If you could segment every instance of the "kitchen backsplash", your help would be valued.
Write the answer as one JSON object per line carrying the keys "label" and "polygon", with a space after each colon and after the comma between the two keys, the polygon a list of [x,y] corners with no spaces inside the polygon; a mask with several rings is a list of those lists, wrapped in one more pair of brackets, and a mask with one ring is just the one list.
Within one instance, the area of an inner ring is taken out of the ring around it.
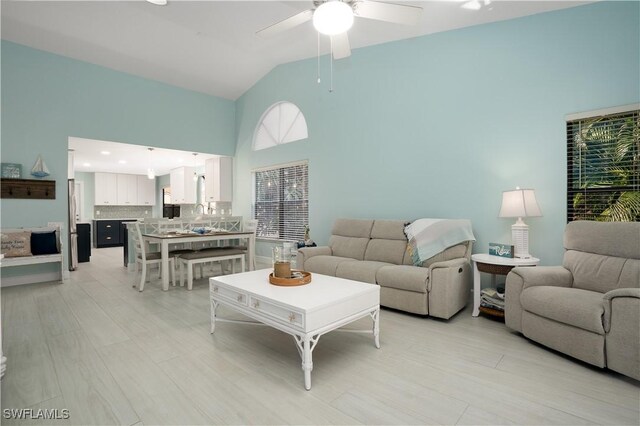
{"label": "kitchen backsplash", "polygon": [[[232,202],[211,202],[210,205],[211,209],[210,213],[209,213],[207,204],[204,205],[204,214],[209,214],[223,216],[228,216],[232,215]],[[181,216],[186,217],[195,216],[203,213],[202,207],[199,205],[181,205]]]}
{"label": "kitchen backsplash", "polygon": [[94,206],[94,219],[127,218],[149,218],[153,217],[153,207],[137,206]]}
{"label": "kitchen backsplash", "polygon": [[[153,218],[153,208],[142,206],[94,206],[94,219],[103,219],[138,218]],[[226,216],[232,215],[232,202],[218,202],[216,203],[211,203],[211,214],[215,215]],[[181,205],[181,217],[188,217],[195,216],[202,213],[202,208],[195,205]],[[204,214],[208,213],[206,204]]]}

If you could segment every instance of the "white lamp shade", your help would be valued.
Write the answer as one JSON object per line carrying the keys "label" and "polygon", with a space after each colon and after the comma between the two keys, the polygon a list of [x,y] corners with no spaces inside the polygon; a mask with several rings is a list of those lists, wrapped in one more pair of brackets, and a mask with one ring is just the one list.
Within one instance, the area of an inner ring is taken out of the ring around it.
{"label": "white lamp shade", "polygon": [[509,218],[512,217],[537,217],[542,215],[535,196],[535,191],[532,189],[517,189],[503,192],[501,210],[500,208],[499,217]]}
{"label": "white lamp shade", "polygon": [[354,22],[353,10],[351,6],[339,0],[332,1],[329,1],[318,6],[313,15],[313,24],[317,31],[326,35],[335,35],[343,33],[350,29]]}

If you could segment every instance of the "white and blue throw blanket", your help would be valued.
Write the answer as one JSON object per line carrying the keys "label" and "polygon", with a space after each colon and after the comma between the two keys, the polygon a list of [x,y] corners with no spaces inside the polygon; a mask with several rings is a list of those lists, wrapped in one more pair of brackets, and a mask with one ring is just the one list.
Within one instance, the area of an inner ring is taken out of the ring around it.
{"label": "white and blue throw blanket", "polygon": [[424,261],[452,246],[468,241],[475,241],[470,221],[465,219],[456,220],[452,219],[418,219],[405,227],[404,231],[408,240],[408,250],[412,258],[413,264],[417,266],[421,265]]}

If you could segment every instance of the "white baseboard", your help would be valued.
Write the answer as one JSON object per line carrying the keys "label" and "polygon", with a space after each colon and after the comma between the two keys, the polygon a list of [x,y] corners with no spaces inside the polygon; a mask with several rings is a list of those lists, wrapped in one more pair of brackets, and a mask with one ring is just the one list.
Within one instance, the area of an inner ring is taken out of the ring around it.
{"label": "white baseboard", "polygon": [[47,273],[31,274],[12,277],[8,277],[2,278],[0,285],[2,287],[6,287],[27,284],[55,281],[61,281],[61,272],[45,272]]}

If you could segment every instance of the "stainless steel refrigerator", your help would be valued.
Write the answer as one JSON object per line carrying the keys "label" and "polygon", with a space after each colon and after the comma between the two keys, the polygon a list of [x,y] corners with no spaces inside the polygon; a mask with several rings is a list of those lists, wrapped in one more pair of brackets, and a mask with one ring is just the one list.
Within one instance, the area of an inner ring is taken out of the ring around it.
{"label": "stainless steel refrigerator", "polygon": [[76,270],[78,265],[77,238],[77,210],[75,192],[75,179],[69,179],[68,182],[69,227],[69,270],[72,271]]}

